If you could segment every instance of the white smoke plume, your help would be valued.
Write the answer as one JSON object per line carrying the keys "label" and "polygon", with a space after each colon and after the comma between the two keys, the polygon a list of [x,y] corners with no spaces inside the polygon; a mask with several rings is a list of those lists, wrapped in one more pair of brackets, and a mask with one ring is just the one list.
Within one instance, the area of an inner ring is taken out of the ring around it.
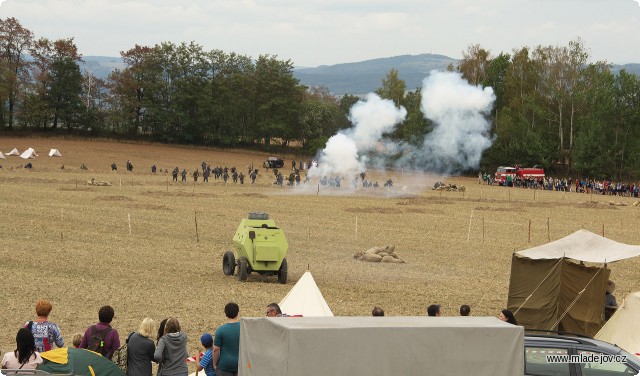
{"label": "white smoke plume", "polygon": [[478,168],[483,151],[491,146],[490,123],[487,119],[495,100],[493,89],[488,87],[473,86],[463,79],[461,73],[432,71],[423,81],[421,109],[425,117],[433,126],[431,132],[427,133],[418,145],[392,141],[384,136],[393,131],[397,125],[403,122],[407,114],[406,108],[396,108],[392,101],[383,99],[372,93],[351,108],[349,118],[354,127],[340,132],[329,139],[325,147],[317,156],[318,164],[309,170],[309,177],[340,176],[350,180],[361,172],[365,171],[367,165],[383,169],[392,165],[397,170],[441,173],[448,174]]}
{"label": "white smoke plume", "polygon": [[415,151],[411,154],[420,169],[438,172],[451,172],[478,168],[483,151],[493,144],[489,134],[490,124],[486,117],[490,112],[496,99],[492,87],[473,86],[463,79],[460,73],[433,71],[423,82],[421,109],[427,118],[433,122],[434,126],[432,132],[426,135],[423,144],[423,149]]}
{"label": "white smoke plume", "polygon": [[326,146],[318,156],[319,165],[308,172],[311,177],[330,175],[337,175],[350,178],[366,170],[365,164],[367,159],[365,154],[376,147],[385,134],[393,130],[395,126],[405,119],[407,112],[404,108],[397,109],[391,100],[381,99],[376,93],[369,93],[364,100],[359,101],[351,107],[349,119],[355,127],[340,132],[329,139]]}

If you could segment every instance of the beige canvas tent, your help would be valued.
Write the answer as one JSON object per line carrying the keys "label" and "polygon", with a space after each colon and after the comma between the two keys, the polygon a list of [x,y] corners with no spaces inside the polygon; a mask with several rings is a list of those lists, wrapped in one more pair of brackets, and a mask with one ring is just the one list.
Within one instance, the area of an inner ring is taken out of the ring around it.
{"label": "beige canvas tent", "polygon": [[524,374],[524,331],[522,327],[505,323],[493,317],[356,317],[244,318],[240,320],[240,348],[238,374],[244,376],[279,375],[283,376],[368,375],[513,375]]}
{"label": "beige canvas tent", "polygon": [[[579,230],[571,235],[544,245],[514,253],[512,259],[508,301],[508,308],[514,312],[518,323],[528,328],[551,330],[561,330],[594,336],[604,323],[604,300],[606,284],[611,273],[606,264],[640,255],[640,246],[629,245],[616,242],[585,230]],[[584,262],[594,263],[596,266],[586,266]]]}
{"label": "beige canvas tent", "polygon": [[281,301],[279,305],[283,313],[292,316],[316,317],[323,316],[333,316],[332,312],[319,289],[310,271],[306,271],[294,286]]}
{"label": "beige canvas tent", "polygon": [[33,148],[29,148],[21,154],[20,157],[24,159],[32,159],[38,156],[38,155]]}
{"label": "beige canvas tent", "polygon": [[6,159],[5,155],[0,151],[0,159]]}
{"label": "beige canvas tent", "polygon": [[48,157],[62,157],[62,156],[58,149],[51,149],[48,155],[50,156]]}
{"label": "beige canvas tent", "polygon": [[20,153],[17,148],[14,148],[14,149],[7,153],[4,154],[7,156],[16,156],[20,155]]}
{"label": "beige canvas tent", "polygon": [[640,355],[640,292],[635,292],[626,296],[623,302],[614,314],[600,330],[596,335],[595,338],[611,343],[615,344],[629,352]]}

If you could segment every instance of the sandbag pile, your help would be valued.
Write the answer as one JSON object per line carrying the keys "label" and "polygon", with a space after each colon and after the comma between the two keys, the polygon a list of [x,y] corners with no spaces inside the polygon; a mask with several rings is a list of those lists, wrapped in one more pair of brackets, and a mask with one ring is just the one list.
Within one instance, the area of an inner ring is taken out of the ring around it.
{"label": "sandbag pile", "polygon": [[457,191],[462,192],[466,190],[465,186],[461,185],[458,186],[454,184],[446,184],[442,182],[436,182],[433,189],[436,190],[453,191]]}
{"label": "sandbag pile", "polygon": [[373,262],[380,262],[401,263],[405,263],[395,252],[395,245],[388,245],[385,247],[374,247],[364,252],[357,252],[354,256],[355,259],[364,261]]}
{"label": "sandbag pile", "polygon": [[100,186],[112,186],[112,183],[108,182],[98,181],[93,178],[92,179],[85,182],[85,185]]}

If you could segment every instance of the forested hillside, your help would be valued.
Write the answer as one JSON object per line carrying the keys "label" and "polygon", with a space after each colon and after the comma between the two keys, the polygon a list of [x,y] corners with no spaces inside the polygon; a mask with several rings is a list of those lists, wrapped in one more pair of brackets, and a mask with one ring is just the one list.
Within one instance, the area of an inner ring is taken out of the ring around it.
{"label": "forested hillside", "polygon": [[[319,85],[310,88],[301,84],[294,74],[294,62],[267,55],[253,57],[217,50],[207,51],[195,42],[175,44],[167,42],[152,46],[134,45],[122,54],[124,65],[115,68],[107,78],[99,78],[90,69],[82,71],[79,66],[82,56],[72,38],[56,40],[34,35],[13,18],[0,19],[0,129],[4,132],[63,132],[71,134],[225,147],[238,146],[275,148],[279,145],[299,145],[310,155],[323,148],[327,139],[339,130],[350,126],[347,116],[350,108],[359,98],[354,95],[333,96],[330,87]],[[640,169],[640,143],[635,141],[640,135],[640,82],[637,76],[622,69],[614,74],[609,63],[592,61],[582,41],[576,40],[565,46],[518,47],[511,53],[492,54],[478,45],[471,45],[458,62],[448,64],[447,69],[457,71],[473,85],[492,86],[497,98],[491,115],[493,146],[484,153],[481,168],[487,170],[503,164],[541,165],[558,173],[597,178],[636,178]],[[398,70],[403,66],[399,65],[380,75],[376,93],[407,109],[407,117],[388,137],[411,144],[419,144],[433,127],[421,111],[421,89],[407,85]]]}

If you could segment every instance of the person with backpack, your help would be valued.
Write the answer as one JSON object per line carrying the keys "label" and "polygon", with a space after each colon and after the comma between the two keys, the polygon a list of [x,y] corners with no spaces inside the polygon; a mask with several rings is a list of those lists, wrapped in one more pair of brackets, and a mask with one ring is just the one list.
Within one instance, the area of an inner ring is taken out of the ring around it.
{"label": "person with backpack", "polygon": [[189,356],[187,349],[187,343],[188,339],[186,333],[182,332],[177,318],[171,316],[167,321],[165,327],[164,334],[160,339],[154,354],[154,359],[159,365],[160,370],[162,376],[188,376],[188,369],[186,360]]}
{"label": "person with backpack", "polygon": [[30,321],[23,326],[32,332],[35,342],[37,352],[45,352],[53,349],[54,345],[58,347],[64,347],[64,340],[57,325],[48,321],[48,318],[53,307],[49,301],[42,299],[36,302],[35,308],[37,316],[36,321]]}
{"label": "person with backpack", "polygon": [[25,370],[34,369],[43,362],[43,360],[36,349],[34,336],[30,330],[26,328],[20,328],[16,336],[16,343],[17,347],[15,351],[5,353],[1,363],[1,369],[23,369]]}
{"label": "person with backpack", "polygon": [[138,331],[131,334],[127,340],[127,376],[152,376],[152,366],[151,362],[154,361],[155,344],[152,338],[155,334],[156,328],[156,324],[154,320],[147,317],[142,322]]}
{"label": "person with backpack", "polygon": [[89,327],[85,332],[82,340],[80,344],[80,348],[84,348],[98,353],[111,360],[114,351],[120,347],[120,342],[119,335],[116,329],[112,328],[111,323],[115,314],[114,310],[111,306],[107,305],[102,307],[101,307],[98,313],[99,319],[98,323]]}

